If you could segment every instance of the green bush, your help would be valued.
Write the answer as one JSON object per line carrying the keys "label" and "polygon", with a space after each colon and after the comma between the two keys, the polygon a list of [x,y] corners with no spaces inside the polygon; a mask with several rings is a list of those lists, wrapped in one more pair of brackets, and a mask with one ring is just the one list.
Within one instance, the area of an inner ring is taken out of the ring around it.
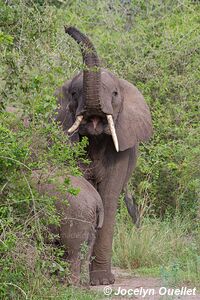
{"label": "green bush", "polygon": [[82,67],[82,59],[78,46],[64,33],[63,24],[75,25],[89,35],[94,43],[101,58],[103,66],[108,68],[135,84],[142,92],[150,106],[154,125],[154,135],[150,143],[140,147],[141,154],[136,172],[133,177],[132,188],[139,203],[143,206],[151,207],[151,213],[163,216],[166,211],[191,211],[194,216],[198,206],[200,157],[199,152],[199,121],[198,114],[199,102],[198,98],[199,92],[198,78],[199,66],[198,36],[197,32],[199,25],[198,21],[199,5],[186,1],[180,4],[168,1],[159,4],[154,0],[147,2],[99,1],[72,1],[56,6],[54,1],[48,3],[44,1],[30,2],[12,2],[8,5],[2,3],[0,24],[2,28],[0,41],[2,68],[3,79],[1,86],[4,106],[11,103],[22,109],[25,115],[34,115],[45,117],[44,124],[55,107],[53,96],[55,90],[65,79],[69,78]]}

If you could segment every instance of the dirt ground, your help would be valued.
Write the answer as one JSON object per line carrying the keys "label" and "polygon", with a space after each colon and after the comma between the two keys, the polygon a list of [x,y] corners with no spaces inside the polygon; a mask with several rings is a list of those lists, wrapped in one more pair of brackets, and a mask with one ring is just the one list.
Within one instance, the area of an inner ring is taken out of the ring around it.
{"label": "dirt ground", "polygon": [[[189,292],[189,287],[183,287],[186,289],[181,291],[182,295],[173,296],[169,295],[163,295],[166,291],[170,294],[172,290],[171,288],[163,286],[163,285],[160,279],[147,277],[137,277],[132,275],[126,271],[118,268],[113,268],[113,273],[115,274],[116,280],[114,284],[109,286],[101,286],[91,287],[91,290],[98,291],[102,291],[102,294],[105,295],[105,300],[113,299],[114,300],[132,299],[139,300],[141,299],[148,300],[200,300],[200,294],[195,291],[190,292],[196,295],[184,295],[184,293]],[[130,295],[128,295],[128,290]]]}

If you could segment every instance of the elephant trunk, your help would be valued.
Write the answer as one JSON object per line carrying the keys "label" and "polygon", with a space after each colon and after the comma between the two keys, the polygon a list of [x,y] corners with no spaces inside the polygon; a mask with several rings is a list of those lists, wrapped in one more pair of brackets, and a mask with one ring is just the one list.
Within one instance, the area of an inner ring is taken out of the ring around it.
{"label": "elephant trunk", "polygon": [[86,36],[74,27],[65,27],[65,32],[69,34],[81,47],[81,50],[83,58],[84,65],[83,76],[83,94],[85,105],[86,111],[95,113],[96,112],[101,112],[100,91],[101,75],[99,58],[93,45],[87,36]]}

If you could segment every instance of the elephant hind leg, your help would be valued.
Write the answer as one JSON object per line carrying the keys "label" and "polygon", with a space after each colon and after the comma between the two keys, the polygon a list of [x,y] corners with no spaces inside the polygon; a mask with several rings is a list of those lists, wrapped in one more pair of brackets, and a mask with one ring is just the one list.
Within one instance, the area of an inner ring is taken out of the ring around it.
{"label": "elephant hind leg", "polygon": [[96,231],[93,225],[87,222],[83,224],[83,223],[73,221],[71,228],[69,223],[65,223],[61,228],[61,242],[65,245],[66,251],[66,258],[70,265],[70,269],[71,277],[70,283],[74,285],[82,284],[87,285],[89,284],[89,265],[91,254],[92,253],[96,235]]}
{"label": "elephant hind leg", "polygon": [[67,220],[61,224],[60,232],[61,244],[64,245],[66,251],[65,255],[66,254],[65,258],[68,263],[69,261],[70,274],[70,278],[69,283],[73,285],[78,285],[80,282],[81,260],[81,255],[80,251],[82,242],[83,242],[83,238],[82,231],[80,231],[80,222],[72,220]]}
{"label": "elephant hind leg", "polygon": [[89,285],[90,280],[89,275],[90,264],[92,259],[92,255],[94,243],[95,243],[96,235],[96,230],[92,225],[92,227],[89,232],[87,242],[85,243],[86,245],[86,250],[83,256],[82,255],[81,266],[81,284],[85,285]]}
{"label": "elephant hind leg", "polygon": [[80,281],[81,262],[81,260],[80,253],[76,251],[77,252],[72,251],[68,251],[68,255],[67,260],[69,262],[70,266],[70,270],[71,274],[70,279],[70,284],[75,285],[79,285]]}

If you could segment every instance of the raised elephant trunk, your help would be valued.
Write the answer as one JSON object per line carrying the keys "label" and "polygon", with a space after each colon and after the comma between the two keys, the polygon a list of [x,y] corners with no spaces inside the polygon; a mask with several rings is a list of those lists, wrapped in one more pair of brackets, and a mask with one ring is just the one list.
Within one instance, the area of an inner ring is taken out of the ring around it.
{"label": "raised elephant trunk", "polygon": [[[65,26],[65,32],[71,36],[81,47],[81,50],[83,58],[84,65],[83,76],[83,95],[85,106],[86,113],[88,113],[91,115],[95,115],[102,112],[101,105],[100,93],[101,85],[101,75],[100,62],[96,51],[93,45],[87,36],[86,36],[74,27],[69,27]],[[119,152],[119,146],[113,119],[112,115],[107,115],[107,119],[115,147],[116,151]],[[78,115],[72,127],[68,131],[68,133],[72,133],[78,129],[83,119],[83,115]]]}
{"label": "raised elephant trunk", "polygon": [[81,47],[81,50],[83,58],[84,65],[83,76],[83,94],[85,105],[86,110],[90,111],[94,111],[101,112],[100,91],[101,78],[100,65],[99,59],[95,49],[89,38],[82,33],[74,27],[65,27],[65,32],[69,34]]}

